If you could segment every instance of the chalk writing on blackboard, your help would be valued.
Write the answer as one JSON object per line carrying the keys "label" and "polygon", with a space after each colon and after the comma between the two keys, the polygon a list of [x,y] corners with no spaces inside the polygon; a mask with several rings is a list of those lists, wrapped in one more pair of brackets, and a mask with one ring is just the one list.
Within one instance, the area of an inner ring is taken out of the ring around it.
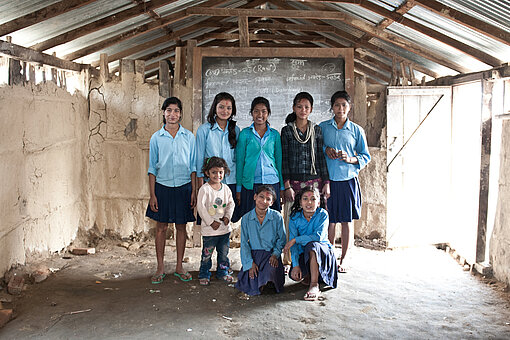
{"label": "chalk writing on blackboard", "polygon": [[263,96],[270,100],[272,114],[269,119],[271,126],[280,131],[284,124],[285,117],[292,111],[292,101],[297,92],[306,91],[311,93],[314,99],[314,106],[310,119],[316,122],[322,121],[331,117],[329,99],[334,92],[345,88],[345,64],[343,58],[309,58],[283,57],[279,58],[213,57],[203,57],[202,62],[202,113],[204,122],[214,97],[219,92],[225,91],[231,93],[236,100],[238,125],[242,128],[250,125],[252,121],[249,111],[251,102],[256,96]]}

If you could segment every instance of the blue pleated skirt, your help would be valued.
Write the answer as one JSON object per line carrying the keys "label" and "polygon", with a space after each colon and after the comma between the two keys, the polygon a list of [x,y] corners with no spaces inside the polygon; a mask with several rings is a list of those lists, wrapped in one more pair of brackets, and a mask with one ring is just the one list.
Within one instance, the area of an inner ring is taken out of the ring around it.
{"label": "blue pleated skirt", "polygon": [[[252,210],[255,206],[254,195],[258,187],[263,184],[257,183],[253,186],[253,190],[246,189],[243,185],[241,191],[240,215],[241,216]],[[280,196],[280,183],[270,184],[274,188],[277,197],[271,208],[278,211],[281,211]]]}
{"label": "blue pleated skirt", "polygon": [[164,223],[187,224],[185,223],[196,221],[191,206],[191,197],[192,187],[191,182],[179,187],[168,187],[156,182],[155,185],[155,194],[158,201],[158,212],[153,212],[150,208],[149,204],[146,211],[146,216],[158,222]]}
{"label": "blue pleated skirt", "polygon": [[[337,288],[337,278],[338,274],[337,269],[337,264],[335,254],[333,248],[330,248],[330,244],[312,241],[305,246],[304,251],[299,257],[299,265],[301,269],[303,278],[310,274],[309,256],[309,252],[313,250],[315,252],[318,264],[319,272],[319,281],[333,288]],[[290,275],[291,271],[289,271],[289,277],[292,279]]]}
{"label": "blue pleated skirt", "polygon": [[358,178],[356,177],[346,181],[330,181],[330,188],[331,194],[327,201],[327,208],[329,215],[329,222],[331,223],[350,222],[355,219],[359,219],[361,214],[362,201],[360,188]]}
{"label": "blue pleated skirt", "polygon": [[269,260],[272,254],[268,251],[262,250],[252,250],[252,257],[254,262],[259,268],[258,276],[253,279],[250,279],[249,274],[249,269],[242,268],[238,275],[238,280],[236,284],[237,289],[251,296],[261,294],[261,287],[265,286],[268,282],[272,282],[274,284],[277,294],[284,290],[285,277],[284,268],[280,257],[278,260],[278,267],[274,267],[270,265]]}

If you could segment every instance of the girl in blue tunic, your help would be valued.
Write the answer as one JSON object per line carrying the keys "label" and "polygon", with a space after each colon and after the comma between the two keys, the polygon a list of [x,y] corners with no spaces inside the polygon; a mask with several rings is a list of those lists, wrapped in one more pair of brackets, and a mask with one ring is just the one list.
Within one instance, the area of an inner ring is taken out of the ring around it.
{"label": "girl in blue tunic", "polygon": [[183,281],[190,281],[192,278],[191,274],[183,270],[182,262],[184,255],[186,240],[186,223],[195,221],[193,210],[196,204],[195,187],[196,176],[195,137],[191,132],[180,125],[182,117],[182,103],[177,97],[166,98],[162,106],[164,126],[152,135],[150,140],[149,167],[148,171],[149,179],[150,199],[146,212],[146,216],[156,221],[156,238],[155,242],[157,261],[157,269],[151,280],[153,284],[161,283],[166,275],[164,271],[164,255],[166,234],[168,223],[175,223],[176,231],[175,237],[176,241],[177,261],[174,275]]}
{"label": "girl in blue tunic", "polygon": [[240,251],[242,264],[242,268],[238,276],[238,281],[236,284],[236,288],[249,295],[259,295],[264,286],[271,284],[275,289],[277,293],[282,292],[285,280],[284,268],[281,259],[281,253],[286,240],[283,223],[283,219],[280,213],[270,208],[277,195],[271,185],[262,185],[258,187],[254,196],[255,208],[242,217],[241,224],[241,247]]}
{"label": "girl in blue tunic", "polygon": [[[230,170],[230,174],[224,177],[223,182],[228,185],[233,194],[236,192],[236,180],[235,149],[240,131],[233,119],[236,115],[236,105],[234,97],[230,94],[222,91],[215,96],[207,116],[207,122],[199,127],[196,134],[196,151],[197,167],[198,190],[204,183],[204,175],[201,170],[203,166],[204,160],[213,156],[223,158],[227,163]],[[240,219],[239,207],[237,205],[231,221],[235,223]],[[201,221],[197,221],[198,226]]]}
{"label": "girl in blue tunic", "polygon": [[313,301],[317,300],[320,294],[319,282],[322,282],[335,289],[337,285],[337,265],[333,247],[328,238],[328,214],[326,210],[319,207],[321,199],[318,189],[312,186],[306,186],[297,194],[291,211],[289,223],[289,242],[284,246],[284,251],[291,250],[292,266],[290,273],[291,279],[309,284],[309,288],[303,299],[309,301]]}
{"label": "girl in blue tunic", "polygon": [[236,196],[237,202],[241,207],[241,216],[253,209],[254,205],[253,196],[259,185],[268,184],[272,185],[276,193],[276,197],[271,208],[279,211],[281,210],[280,199],[281,191],[283,191],[282,166],[282,151],[280,134],[274,129],[269,126],[268,119],[271,112],[269,101],[265,98],[261,97],[257,97],[252,101],[250,112],[253,118],[253,124],[249,127],[243,129],[240,134],[236,150],[237,191]]}
{"label": "girl in blue tunic", "polygon": [[324,142],[324,148],[330,181],[330,197],[327,202],[327,206],[330,218],[329,233],[329,240],[334,246],[335,240],[335,231],[336,223],[341,223],[341,244],[342,250],[338,272],[346,272],[342,265],[348,249],[352,232],[352,220],[360,218],[362,205],[361,192],[358,179],[359,171],[364,168],[371,159],[368,149],[364,129],[349,120],[348,116],[351,106],[351,99],[346,91],[337,91],[331,98],[331,109],[334,114],[333,118],[319,124],[322,130]]}

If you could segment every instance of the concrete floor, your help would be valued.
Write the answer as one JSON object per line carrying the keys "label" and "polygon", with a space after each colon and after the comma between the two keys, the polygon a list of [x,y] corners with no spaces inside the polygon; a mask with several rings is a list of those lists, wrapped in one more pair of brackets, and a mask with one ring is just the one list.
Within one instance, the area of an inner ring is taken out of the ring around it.
{"label": "concrete floor", "polygon": [[[0,339],[130,339],[157,338],[186,339],[229,338],[252,339],[392,339],[444,338],[453,339],[510,339],[510,299],[502,284],[491,284],[465,271],[445,252],[432,248],[407,249],[382,252],[352,247],[348,273],[340,275],[338,288],[324,292],[321,301],[307,302],[302,299],[307,287],[287,280],[285,293],[269,294],[243,299],[236,289],[214,279],[209,287],[198,286],[197,274],[200,249],[186,249],[186,255],[190,260],[184,267],[192,272],[194,280],[185,284],[169,275],[161,285],[152,285],[149,280],[155,264],[153,245],[147,244],[142,249],[132,252],[114,246],[92,255],[63,259],[59,255],[43,263],[51,268],[65,268],[52,275],[44,282],[27,286],[26,290],[12,302],[17,317],[0,330]],[[167,272],[171,273],[174,265],[174,247],[167,246]],[[232,249],[230,257],[235,271],[240,268],[239,249]]]}

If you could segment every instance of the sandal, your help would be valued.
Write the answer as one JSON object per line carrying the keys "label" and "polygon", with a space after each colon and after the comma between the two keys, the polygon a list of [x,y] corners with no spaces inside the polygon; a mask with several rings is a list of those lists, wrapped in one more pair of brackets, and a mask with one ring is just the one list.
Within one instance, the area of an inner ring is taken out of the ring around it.
{"label": "sandal", "polygon": [[210,285],[210,279],[208,278],[200,278],[199,280],[199,284],[203,286],[207,286]]}
{"label": "sandal", "polygon": [[163,282],[163,280],[166,276],[166,274],[164,273],[161,274],[152,276],[151,279],[152,284],[159,284]]}
{"label": "sandal", "polygon": [[192,277],[190,273],[189,272],[181,273],[174,272],[174,276],[177,276],[180,280],[184,282],[188,282],[192,280]]}
{"label": "sandal", "polygon": [[232,276],[228,274],[222,277],[218,278],[218,280],[224,281],[228,283],[232,283],[234,280],[233,276]]}
{"label": "sandal", "polygon": [[341,265],[338,265],[338,273],[347,273],[347,272],[346,268]]}
{"label": "sandal", "polygon": [[320,286],[314,286],[316,287],[312,287],[309,291],[308,290],[304,296],[304,300],[307,301],[317,301],[321,293],[319,287]]}
{"label": "sandal", "polygon": [[289,265],[284,265],[284,272],[286,276],[288,275],[291,269],[291,266]]}

